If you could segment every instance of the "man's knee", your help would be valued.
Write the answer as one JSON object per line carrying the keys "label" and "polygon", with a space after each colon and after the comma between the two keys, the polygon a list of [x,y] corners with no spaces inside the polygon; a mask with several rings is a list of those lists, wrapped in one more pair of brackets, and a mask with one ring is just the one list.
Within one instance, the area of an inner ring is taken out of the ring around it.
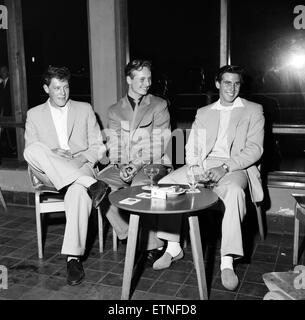
{"label": "man's knee", "polygon": [[65,197],[70,196],[71,196],[75,199],[78,199],[80,197],[89,197],[87,190],[83,185],[76,183],[74,183],[68,187]]}
{"label": "man's knee", "polygon": [[227,187],[227,192],[231,195],[233,195],[237,197],[243,197],[243,198],[245,197],[245,193],[243,188],[239,185],[233,182],[234,183],[230,183]]}

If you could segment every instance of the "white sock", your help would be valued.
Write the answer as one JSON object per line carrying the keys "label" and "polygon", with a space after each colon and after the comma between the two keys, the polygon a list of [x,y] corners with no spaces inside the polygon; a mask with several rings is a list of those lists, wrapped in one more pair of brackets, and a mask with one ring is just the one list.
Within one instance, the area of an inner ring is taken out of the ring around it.
{"label": "white sock", "polygon": [[68,262],[73,259],[79,260],[79,257],[73,256],[68,256],[67,258],[67,262]]}
{"label": "white sock", "polygon": [[226,268],[232,269],[233,271],[233,257],[231,256],[225,255],[227,256],[222,256],[221,258],[221,262],[220,269],[222,270]]}
{"label": "white sock", "polygon": [[90,187],[90,186],[96,182],[97,182],[97,180],[89,176],[82,176],[78,178],[75,182],[85,187],[86,188]]}
{"label": "white sock", "polygon": [[182,249],[179,242],[168,241],[166,251],[167,252],[173,257],[175,257],[180,253]]}

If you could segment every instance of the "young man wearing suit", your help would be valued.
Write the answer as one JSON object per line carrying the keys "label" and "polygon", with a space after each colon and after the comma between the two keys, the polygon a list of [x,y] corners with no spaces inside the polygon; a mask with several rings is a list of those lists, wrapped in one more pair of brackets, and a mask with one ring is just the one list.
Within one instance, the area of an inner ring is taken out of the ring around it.
{"label": "young man wearing suit", "polygon": [[[245,195],[244,190],[248,184],[251,189],[253,198],[257,201],[261,201],[263,197],[260,175],[256,165],[263,153],[264,125],[264,118],[262,106],[239,97],[240,87],[242,83],[242,71],[240,67],[227,65],[221,68],[216,77],[216,86],[219,91],[219,100],[213,104],[200,108],[193,123],[186,149],[186,166],[178,169],[160,181],[160,183],[187,183],[186,172],[187,167],[198,166],[202,168],[203,177],[217,183],[213,189],[226,206],[222,222],[221,257],[221,278],[223,286],[229,290],[235,290],[238,284],[238,279],[233,268],[233,259],[244,256],[241,228],[241,223],[246,213]],[[163,269],[169,267],[173,260],[177,260],[181,251],[181,247],[177,244],[175,255],[166,253],[153,265],[154,269]],[[177,221],[177,228],[173,238],[179,238],[180,227],[181,221]]]}
{"label": "young man wearing suit", "polygon": [[[169,159],[165,154],[165,149],[171,136],[170,117],[166,100],[148,93],[151,83],[151,65],[149,61],[141,60],[132,60],[125,68],[125,73],[128,86],[128,91],[126,95],[115,104],[108,109],[108,129],[107,129],[110,165],[100,173],[99,178],[108,183],[113,191],[123,187],[149,184],[149,180],[143,171],[144,167],[148,162],[150,166],[157,167],[159,171],[156,181],[167,174],[171,167]],[[143,235],[141,243],[143,249],[152,250],[163,247],[163,241],[157,237],[154,226],[155,224],[155,217],[147,217],[141,224],[141,234]],[[126,239],[128,232],[128,216],[126,216],[114,206],[110,205],[106,215],[109,221],[115,230],[120,239]],[[156,251],[151,251],[150,254],[155,254]]]}
{"label": "young man wearing suit", "polygon": [[84,255],[87,235],[88,221],[93,205],[96,209],[101,202],[107,190],[107,184],[96,180],[95,165],[102,156],[106,149],[102,141],[101,134],[93,109],[88,103],[74,101],[69,99],[70,71],[64,67],[59,68],[50,66],[43,76],[43,87],[49,98],[45,103],[28,110],[25,129],[25,145],[24,156],[36,177],[47,186],[54,187],[58,190],[66,188],[65,199],[66,225],[61,253],[67,256],[67,282],[71,285],[78,285],[84,277],[84,272],[80,256]]}

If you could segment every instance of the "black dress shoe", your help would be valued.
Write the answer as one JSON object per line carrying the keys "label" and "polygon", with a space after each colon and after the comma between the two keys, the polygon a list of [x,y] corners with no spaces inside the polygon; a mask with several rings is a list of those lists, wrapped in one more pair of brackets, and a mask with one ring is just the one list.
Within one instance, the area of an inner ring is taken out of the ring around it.
{"label": "black dress shoe", "polygon": [[152,266],[156,260],[157,260],[163,255],[164,251],[164,249],[160,250],[156,249],[152,249],[154,250],[149,250],[147,253],[146,263],[148,266]]}
{"label": "black dress shoe", "polygon": [[88,193],[92,200],[92,204],[94,208],[98,208],[98,207],[106,194],[109,187],[108,184],[103,181],[99,180],[98,181],[91,185],[88,189]]}
{"label": "black dress shoe", "polygon": [[77,259],[72,259],[68,262],[67,263],[67,283],[72,286],[75,285],[77,285],[81,283],[85,275],[83,267],[81,261]]}

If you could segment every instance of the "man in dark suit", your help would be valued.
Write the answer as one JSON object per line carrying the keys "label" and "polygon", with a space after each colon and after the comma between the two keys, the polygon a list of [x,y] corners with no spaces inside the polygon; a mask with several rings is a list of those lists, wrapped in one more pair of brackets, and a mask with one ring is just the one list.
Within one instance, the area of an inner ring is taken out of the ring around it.
{"label": "man in dark suit", "polygon": [[[108,132],[109,140],[108,144],[110,165],[101,172],[98,178],[108,183],[113,191],[123,187],[149,184],[149,180],[144,171],[148,162],[150,167],[158,168],[159,172],[155,178],[155,182],[166,175],[171,168],[171,163],[169,158],[166,154],[166,147],[171,136],[170,117],[166,100],[148,93],[151,83],[151,62],[143,60],[133,60],[126,65],[125,72],[128,89],[126,95],[108,109]],[[111,205],[106,215],[109,221],[117,233],[119,239],[126,239],[128,232],[128,219],[115,207]],[[143,235],[148,234],[147,245],[144,239],[141,244],[143,249],[154,251],[154,249],[163,247],[163,241],[159,238],[152,225],[156,223],[154,217],[145,217],[146,223],[141,225],[142,230],[149,230],[141,232]]]}
{"label": "man in dark suit", "polygon": [[[12,116],[13,112],[12,111],[11,99],[10,88],[9,73],[8,68],[5,64],[0,67],[0,117],[5,117]],[[14,128],[0,128],[1,144],[0,142],[1,148],[0,153],[6,156],[10,154],[15,153],[16,149],[16,134]]]}
{"label": "man in dark suit", "polygon": [[9,116],[12,114],[11,105],[10,85],[9,80],[9,72],[7,66],[1,66],[0,69],[0,114],[3,116]]}

